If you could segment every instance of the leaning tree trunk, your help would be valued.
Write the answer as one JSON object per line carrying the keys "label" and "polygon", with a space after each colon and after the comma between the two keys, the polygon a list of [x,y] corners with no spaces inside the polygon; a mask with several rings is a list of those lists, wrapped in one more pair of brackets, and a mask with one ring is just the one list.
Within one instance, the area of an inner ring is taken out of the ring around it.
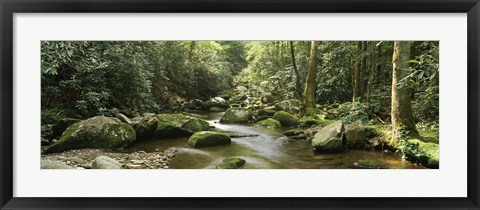
{"label": "leaning tree trunk", "polygon": [[399,81],[405,77],[408,73],[408,61],[410,58],[410,52],[411,42],[405,41],[395,41],[392,61],[393,65],[392,84],[391,112],[392,128],[392,143],[396,143],[402,135],[409,135],[418,134],[414,123],[412,107],[411,102],[411,97],[412,89],[407,87],[408,86],[399,87]]}
{"label": "leaning tree trunk", "polygon": [[315,116],[316,112],[315,95],[316,83],[315,85],[316,73],[316,62],[318,47],[318,42],[314,41],[311,42],[311,47],[308,67],[308,71],[307,76],[305,89],[304,94],[304,101],[302,102],[301,115],[308,116]]}

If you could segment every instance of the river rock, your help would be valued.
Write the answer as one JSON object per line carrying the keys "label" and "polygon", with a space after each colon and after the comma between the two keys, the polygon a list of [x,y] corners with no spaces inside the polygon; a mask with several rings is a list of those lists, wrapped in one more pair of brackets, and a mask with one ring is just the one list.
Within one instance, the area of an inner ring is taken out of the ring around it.
{"label": "river rock", "polygon": [[227,110],[226,108],[214,106],[210,108],[209,111],[212,112],[223,112]]}
{"label": "river rock", "polygon": [[146,116],[139,120],[139,122],[133,125],[134,131],[135,129],[137,139],[142,139],[146,137],[152,136],[158,124],[158,119],[154,116],[148,115],[150,116]]}
{"label": "river rock", "polygon": [[221,168],[230,169],[237,169],[243,166],[246,162],[244,159],[236,157],[229,157],[231,158],[227,158],[223,159],[223,167]]}
{"label": "river rock", "polygon": [[159,138],[170,137],[175,137],[188,136],[196,132],[208,130],[209,129],[209,125],[207,121],[197,118],[181,114],[160,114],[156,116],[158,122],[154,132],[154,136]]}
{"label": "river rock", "polygon": [[243,108],[229,108],[222,117],[220,121],[222,123],[247,123],[252,120],[253,120],[253,113],[247,109]]}
{"label": "river rock", "polygon": [[45,153],[50,153],[61,152],[67,150],[85,148],[98,148],[111,149],[122,148],[127,146],[136,139],[136,135],[134,129],[129,125],[120,121],[119,119],[115,118],[101,116],[97,116],[81,121],[70,126],[66,130],[58,141],[45,150]]}
{"label": "river rock", "polygon": [[340,120],[332,123],[328,125],[322,129],[317,133],[315,135],[312,140],[312,145],[314,152],[319,153],[327,153],[338,152],[343,151],[344,147],[344,127],[343,122]]}
{"label": "river rock", "polygon": [[262,95],[261,102],[262,102],[266,104],[272,104],[279,99],[278,98],[278,97],[275,96],[270,93],[265,94],[263,97]]}
{"label": "river rock", "polygon": [[274,119],[280,122],[282,126],[293,126],[298,125],[300,124],[300,120],[295,116],[288,113],[284,111],[279,111],[274,114],[273,119]]}
{"label": "river rock", "polygon": [[261,116],[265,116],[272,117],[276,112],[276,110],[268,109],[261,109],[258,111],[258,115]]}
{"label": "river rock", "polygon": [[292,114],[296,114],[299,113],[300,108],[301,104],[300,100],[294,99],[289,99],[291,100],[287,100],[279,102],[275,104],[275,109],[278,111],[284,111],[288,112]]}
{"label": "river rock", "polygon": [[128,117],[121,113],[116,113],[115,116],[123,122],[128,124],[132,124],[132,122]]}
{"label": "river rock", "polygon": [[45,124],[47,125],[42,125],[41,128],[41,137],[48,140],[54,138],[54,137],[53,133],[54,135],[53,129],[54,125],[52,124]]}
{"label": "river rock", "polygon": [[230,106],[229,102],[224,99],[220,97],[214,97],[207,101],[202,104],[202,106],[204,110],[208,110],[212,107],[228,108],[230,108]]}
{"label": "river rock", "polygon": [[41,160],[41,169],[74,169],[73,167],[69,166],[64,163],[60,161],[45,160]]}
{"label": "river rock", "polygon": [[202,107],[203,101],[199,99],[193,99],[189,101],[185,104],[184,104],[183,108],[187,110],[198,110],[202,109]]}
{"label": "river rock", "polygon": [[281,123],[278,121],[274,119],[270,118],[267,119],[263,120],[262,120],[258,122],[257,121],[257,125],[258,125],[269,128],[277,128],[281,126]]}
{"label": "river rock", "polygon": [[117,161],[116,160],[106,156],[100,156],[96,158],[95,158],[91,166],[92,169],[121,169],[122,167],[122,165]]}
{"label": "river rock", "polygon": [[345,135],[347,147],[350,149],[364,149],[367,143],[366,133],[363,124],[361,120],[358,120],[353,123],[345,126]]}
{"label": "river rock", "polygon": [[231,142],[231,138],[227,135],[222,133],[209,131],[201,131],[203,132],[198,132],[191,136],[188,141],[188,145],[195,148],[211,146],[224,145],[230,144]]}

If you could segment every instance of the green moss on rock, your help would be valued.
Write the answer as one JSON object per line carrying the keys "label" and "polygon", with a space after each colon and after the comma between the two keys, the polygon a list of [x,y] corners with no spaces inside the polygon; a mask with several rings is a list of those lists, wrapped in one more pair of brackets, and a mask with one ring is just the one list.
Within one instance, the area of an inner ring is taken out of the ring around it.
{"label": "green moss on rock", "polygon": [[276,110],[268,109],[262,109],[258,111],[258,115],[261,116],[267,116],[272,117],[276,112]]}
{"label": "green moss on rock", "polygon": [[229,157],[231,158],[227,158],[223,159],[224,168],[229,169],[237,169],[243,166],[246,162],[244,159],[236,157]]}
{"label": "green moss on rock", "polygon": [[146,116],[142,118],[141,118],[139,122],[138,123],[133,125],[133,127],[135,130],[137,135],[137,139],[139,139],[152,136],[154,131],[158,124],[158,121],[156,117],[154,116]]}
{"label": "green moss on rock", "polygon": [[283,133],[286,136],[295,136],[299,135],[304,134],[304,131],[301,129],[292,129],[290,130],[289,130]]}
{"label": "green moss on rock", "polygon": [[201,131],[203,132],[198,132],[192,135],[189,139],[187,144],[191,147],[197,148],[202,147],[213,146],[222,145],[226,145],[231,143],[231,138],[227,135],[222,133],[209,131]]}
{"label": "green moss on rock", "polygon": [[279,111],[274,114],[273,119],[274,119],[280,122],[282,126],[295,126],[300,124],[300,120],[295,116],[288,113],[284,111]]}
{"label": "green moss on rock", "polygon": [[270,128],[277,128],[281,126],[280,122],[274,119],[270,118],[260,121],[257,123],[258,125]]}
{"label": "green moss on rock", "polygon": [[196,132],[208,130],[210,125],[204,120],[197,118],[181,114],[157,114],[156,117],[158,122],[156,128],[154,132],[154,136],[159,138],[170,137],[175,137],[188,136]]}
{"label": "green moss on rock", "polygon": [[45,150],[45,153],[51,153],[60,152],[73,149],[88,148],[98,148],[111,149],[122,148],[127,146],[136,139],[136,134],[133,128],[128,124],[120,122],[119,119],[101,116],[98,116],[81,121],[70,126],[66,130],[58,141]]}

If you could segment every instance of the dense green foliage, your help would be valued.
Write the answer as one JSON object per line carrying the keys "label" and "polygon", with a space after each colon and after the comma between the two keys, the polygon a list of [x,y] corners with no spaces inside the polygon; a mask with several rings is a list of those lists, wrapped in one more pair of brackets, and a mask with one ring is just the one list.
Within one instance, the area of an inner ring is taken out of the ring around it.
{"label": "dense green foliage", "polygon": [[154,112],[163,109],[175,108],[184,100],[190,98],[199,98],[206,99],[215,95],[220,91],[230,88],[233,84],[233,77],[245,67],[246,63],[244,58],[245,50],[243,42],[217,42],[213,41],[191,42],[184,41],[178,42],[83,42],[61,41],[43,41],[42,46],[42,105],[45,110],[54,108],[75,110],[84,116],[92,116],[98,114],[107,114],[120,111],[128,113],[146,111]]}
{"label": "dense green foliage", "polygon": [[[239,85],[246,86],[251,97],[271,97],[276,100],[299,99],[305,85],[310,49],[310,41],[294,41],[290,47],[289,41],[123,41],[82,42],[78,41],[43,41],[42,46],[42,109],[53,109],[73,111],[83,116],[91,116],[99,114],[108,115],[119,111],[128,114],[144,112],[156,112],[167,109],[178,110],[184,102],[193,99],[208,99]],[[339,114],[347,121],[378,119],[388,122],[390,114],[390,101],[393,42],[381,41],[346,42],[341,41],[320,42],[317,58],[316,93],[315,99],[317,104],[343,104],[337,107],[349,109]],[[417,121],[438,122],[438,46],[438,42],[413,42],[409,75],[401,80],[400,87],[413,89],[414,114]],[[296,83],[291,51],[292,45],[300,83]],[[354,104],[345,104],[354,100]]]}

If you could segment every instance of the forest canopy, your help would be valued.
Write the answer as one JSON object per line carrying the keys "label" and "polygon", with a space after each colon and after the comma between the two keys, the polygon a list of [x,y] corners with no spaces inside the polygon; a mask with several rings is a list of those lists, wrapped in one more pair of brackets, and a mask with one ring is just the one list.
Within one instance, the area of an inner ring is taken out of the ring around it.
{"label": "forest canopy", "polygon": [[[304,89],[310,51],[310,42],[304,41],[114,41],[42,41],[42,108],[47,109],[57,109],[73,111],[83,116],[89,116],[124,111],[128,113],[157,112],[164,110],[179,110],[186,101],[193,99],[206,100],[239,85],[247,86],[249,89],[257,91],[259,97],[273,97],[278,100],[299,98]],[[315,90],[315,103],[320,104],[342,103],[356,101],[366,106],[367,115],[375,115],[386,121],[390,114],[390,94],[391,90],[393,42],[383,41],[325,41],[318,44]],[[412,52],[408,74],[398,84],[413,89],[412,98],[415,107],[414,117],[418,120],[438,121],[438,42],[412,42]]]}

